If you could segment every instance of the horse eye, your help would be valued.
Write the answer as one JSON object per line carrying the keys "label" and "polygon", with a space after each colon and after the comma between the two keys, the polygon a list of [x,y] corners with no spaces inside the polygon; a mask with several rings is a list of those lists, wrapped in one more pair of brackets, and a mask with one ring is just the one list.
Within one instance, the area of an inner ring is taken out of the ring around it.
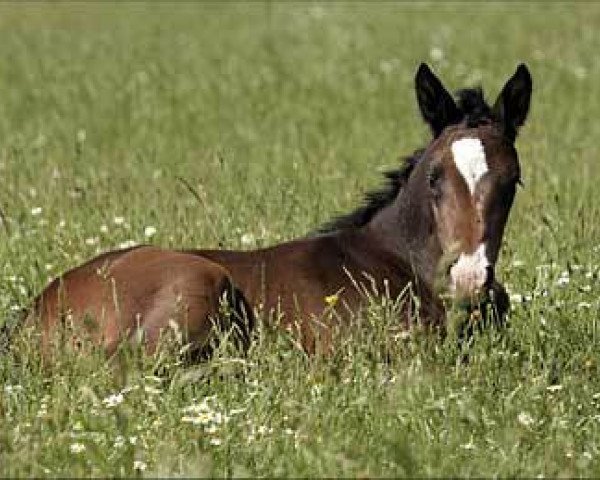
{"label": "horse eye", "polygon": [[443,169],[439,166],[432,168],[428,173],[428,181],[429,187],[434,193],[439,194],[440,192],[440,187],[441,181],[443,177]]}

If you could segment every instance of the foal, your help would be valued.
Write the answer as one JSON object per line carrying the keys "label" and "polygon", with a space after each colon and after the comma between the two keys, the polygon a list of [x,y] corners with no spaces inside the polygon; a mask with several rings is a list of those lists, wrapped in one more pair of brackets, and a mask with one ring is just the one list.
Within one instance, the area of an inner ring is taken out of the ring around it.
{"label": "foal", "polygon": [[[255,251],[195,250],[188,252],[224,265],[252,305],[262,304],[266,311],[280,310],[283,326],[297,331],[305,349],[313,353],[319,338],[326,348],[332,327],[321,318],[326,304],[324,297],[335,294],[344,308],[339,309],[342,319],[364,302],[364,297],[355,286],[354,280],[364,280],[365,273],[380,292],[387,290],[394,299],[411,283],[420,301],[420,318],[427,324],[443,326],[446,313],[434,284],[440,273],[445,279],[449,293],[458,302],[477,305],[483,297],[495,298],[498,315],[503,317],[509,304],[505,289],[494,278],[494,270],[505,226],[520,177],[520,167],[514,143],[518,129],[526,120],[532,89],[532,80],[527,68],[521,64],[506,84],[492,107],[485,103],[481,89],[459,90],[457,104],[425,63],[420,65],[415,78],[417,98],[422,116],[432,129],[433,139],[428,146],[407,158],[400,169],[387,173],[388,185],[382,190],[368,195],[366,204],[354,212],[339,218],[322,228],[319,234]],[[411,314],[410,304],[405,303],[404,322]]]}
{"label": "foal", "polygon": [[[36,299],[33,318],[38,315],[46,333],[52,331],[66,311],[75,322],[81,322],[86,314],[96,318],[97,334],[110,353],[122,337],[140,328],[146,333],[151,351],[161,328],[167,327],[170,309],[176,304],[183,305],[186,315],[177,317],[191,340],[203,345],[210,330],[210,317],[217,316],[218,298],[227,291],[238,317],[253,314],[247,304],[281,314],[280,326],[293,330],[308,353],[330,345],[334,316],[324,316],[327,296],[337,300],[337,321],[347,324],[350,317],[366,300],[357,284],[365,280],[396,298],[410,286],[419,300],[419,317],[428,325],[444,327],[445,309],[434,283],[441,274],[449,292],[456,301],[477,304],[491,295],[502,318],[508,305],[506,293],[493,274],[506,222],[521,174],[514,140],[527,115],[532,91],[532,79],[525,65],[520,65],[505,85],[492,108],[485,102],[481,90],[459,90],[456,102],[426,65],[421,64],[415,78],[418,105],[434,136],[428,146],[407,158],[399,169],[388,173],[385,189],[368,195],[366,205],[326,225],[315,235],[254,251],[200,250],[174,252],[145,247],[109,252],[53,281]],[[407,326],[415,310],[412,302],[404,302],[401,323]]]}

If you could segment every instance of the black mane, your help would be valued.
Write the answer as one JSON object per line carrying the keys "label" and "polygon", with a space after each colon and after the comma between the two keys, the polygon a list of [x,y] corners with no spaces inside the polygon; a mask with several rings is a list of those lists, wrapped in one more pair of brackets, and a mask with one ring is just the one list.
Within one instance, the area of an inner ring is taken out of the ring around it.
{"label": "black mane", "polygon": [[328,233],[339,230],[362,227],[370,221],[376,213],[392,202],[397,196],[408,179],[424,150],[422,149],[415,151],[413,155],[402,158],[402,167],[397,169],[386,171],[384,175],[386,179],[385,185],[381,188],[367,193],[364,200],[363,205],[358,208],[350,214],[339,216],[328,222],[318,229],[316,233]]}
{"label": "black mane", "polygon": [[[409,156],[403,158],[401,167],[384,173],[386,181],[382,188],[369,192],[365,196],[363,204],[351,213],[337,217],[321,226],[316,233],[329,233],[335,231],[353,228],[359,228],[365,225],[382,209],[391,203],[397,196],[402,188],[406,183],[425,149],[419,149]],[[479,87],[462,89],[456,92],[457,105],[463,117],[458,123],[465,122],[468,128],[472,128],[484,124],[490,123],[494,120],[492,110],[485,100],[482,89]]]}

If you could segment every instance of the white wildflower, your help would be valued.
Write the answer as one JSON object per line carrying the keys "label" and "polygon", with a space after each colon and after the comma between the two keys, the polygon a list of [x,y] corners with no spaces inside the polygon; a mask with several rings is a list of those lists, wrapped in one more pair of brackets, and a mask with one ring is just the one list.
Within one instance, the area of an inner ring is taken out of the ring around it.
{"label": "white wildflower", "polygon": [[523,303],[524,301],[524,296],[520,294],[516,293],[518,294],[511,294],[510,297],[510,301],[514,303]]}
{"label": "white wildflower", "polygon": [[311,393],[313,397],[318,397],[321,395],[322,391],[321,385],[317,384],[314,384],[311,388]]}
{"label": "white wildflower", "polygon": [[588,302],[580,302],[577,304],[577,308],[580,309],[588,309],[592,307],[592,304]]}
{"label": "white wildflower", "polygon": [[203,416],[199,415],[193,416],[187,415],[185,415],[181,417],[181,422],[184,423],[190,423],[194,425],[203,425],[207,424],[211,421],[210,420],[208,415]]}
{"label": "white wildflower", "polygon": [[113,394],[103,399],[102,402],[107,408],[112,408],[122,403],[124,399],[123,395],[120,393],[116,393],[118,394]]}
{"label": "white wildflower", "polygon": [[137,242],[133,240],[127,240],[125,241],[120,243],[119,246],[120,249],[125,249],[135,247],[137,244]]}
{"label": "white wildflower", "polygon": [[37,216],[41,214],[43,210],[42,207],[35,207],[31,209],[31,215],[33,216]]}
{"label": "white wildflower", "polygon": [[146,226],[144,230],[144,235],[146,238],[150,238],[156,234],[157,230],[154,226]]}
{"label": "white wildflower", "polygon": [[254,244],[255,240],[254,234],[250,233],[244,233],[241,237],[241,241],[242,245],[246,246],[250,246]]}
{"label": "white wildflower", "polygon": [[154,428],[158,428],[162,426],[163,424],[162,420],[159,418],[157,418],[152,422],[151,427]]}
{"label": "white wildflower", "polygon": [[84,429],[84,428],[83,424],[79,421],[76,421],[72,428],[75,431],[83,431]]}
{"label": "white wildflower", "polygon": [[246,408],[237,408],[239,409],[234,409],[230,410],[229,415],[232,416],[237,415],[246,411]]}
{"label": "white wildflower", "polygon": [[461,444],[460,447],[461,448],[465,450],[475,450],[476,448],[475,444],[474,444],[472,439],[466,444]]}
{"label": "white wildflower", "polygon": [[204,428],[205,433],[210,434],[210,435],[214,434],[218,431],[218,427],[214,424],[210,424]]}
{"label": "white wildflower", "polygon": [[208,412],[214,409],[208,404],[216,401],[216,395],[211,395],[213,396],[204,397],[200,403],[196,403],[186,407],[183,410],[184,413],[191,413]]}
{"label": "white wildflower", "polygon": [[7,394],[10,394],[18,392],[23,390],[23,388],[22,386],[17,384],[18,385],[6,385],[5,384],[4,389]]}
{"label": "white wildflower", "polygon": [[518,422],[525,427],[529,428],[533,425],[534,421],[533,417],[528,413],[526,412],[520,412],[517,417]]}
{"label": "white wildflower", "polygon": [[262,435],[271,434],[273,431],[273,429],[268,427],[264,425],[262,425],[257,428],[256,433],[260,434],[258,435]]}
{"label": "white wildflower", "polygon": [[99,238],[97,237],[90,237],[85,239],[85,244],[91,246],[95,245],[99,243]]}
{"label": "white wildflower", "polygon": [[523,267],[525,264],[525,262],[521,260],[517,259],[515,259],[514,261],[513,259],[512,266],[514,267],[518,267],[516,268]]}
{"label": "white wildflower", "polygon": [[219,412],[214,412],[212,418],[211,417],[212,422],[218,425],[219,425],[223,423],[227,423],[229,419],[228,417]]}
{"label": "white wildflower", "polygon": [[222,444],[222,440],[216,437],[214,437],[210,439],[209,443],[214,446],[219,446]]}
{"label": "white wildflower", "polygon": [[119,436],[115,437],[114,444],[115,445],[113,445],[115,449],[119,449],[123,447],[125,444],[125,438],[121,435],[117,435]]}
{"label": "white wildflower", "polygon": [[560,286],[564,286],[568,284],[569,284],[570,280],[568,271],[563,271],[559,277],[556,282],[556,285]]}
{"label": "white wildflower", "polygon": [[123,225],[124,223],[124,217],[120,216],[117,216],[113,218],[113,223],[116,225]]}
{"label": "white wildflower", "polygon": [[103,224],[104,225],[101,225],[99,229],[101,233],[106,233],[108,232],[108,228],[107,225]]}
{"label": "white wildflower", "polygon": [[431,48],[429,53],[430,57],[433,61],[438,62],[444,59],[444,54],[443,50],[439,47],[435,46]]}
{"label": "white wildflower", "polygon": [[212,411],[212,409],[207,403],[203,402],[199,404],[197,404],[191,405],[183,409],[183,412],[187,414],[194,415],[198,415],[204,413],[208,413]]}
{"label": "white wildflower", "polygon": [[563,386],[561,385],[551,385],[547,387],[546,390],[550,392],[554,392],[559,391],[563,389]]}
{"label": "white wildflower", "polygon": [[148,385],[144,386],[144,391],[149,394],[154,394],[154,395],[163,393],[161,392],[163,391],[155,387],[147,386]]}
{"label": "white wildflower", "polygon": [[133,469],[137,471],[141,472],[145,471],[147,467],[146,463],[140,460],[135,460],[133,463]]}
{"label": "white wildflower", "polygon": [[69,448],[71,453],[78,454],[84,452],[86,449],[85,445],[81,443],[72,443]]}

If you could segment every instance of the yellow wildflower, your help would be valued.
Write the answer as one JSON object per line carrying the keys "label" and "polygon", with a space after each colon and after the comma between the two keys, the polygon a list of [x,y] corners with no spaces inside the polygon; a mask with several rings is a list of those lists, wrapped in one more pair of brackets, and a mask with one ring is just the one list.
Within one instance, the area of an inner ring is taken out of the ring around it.
{"label": "yellow wildflower", "polygon": [[334,307],[337,303],[339,299],[339,295],[337,294],[333,294],[324,297],[325,303],[330,307]]}

